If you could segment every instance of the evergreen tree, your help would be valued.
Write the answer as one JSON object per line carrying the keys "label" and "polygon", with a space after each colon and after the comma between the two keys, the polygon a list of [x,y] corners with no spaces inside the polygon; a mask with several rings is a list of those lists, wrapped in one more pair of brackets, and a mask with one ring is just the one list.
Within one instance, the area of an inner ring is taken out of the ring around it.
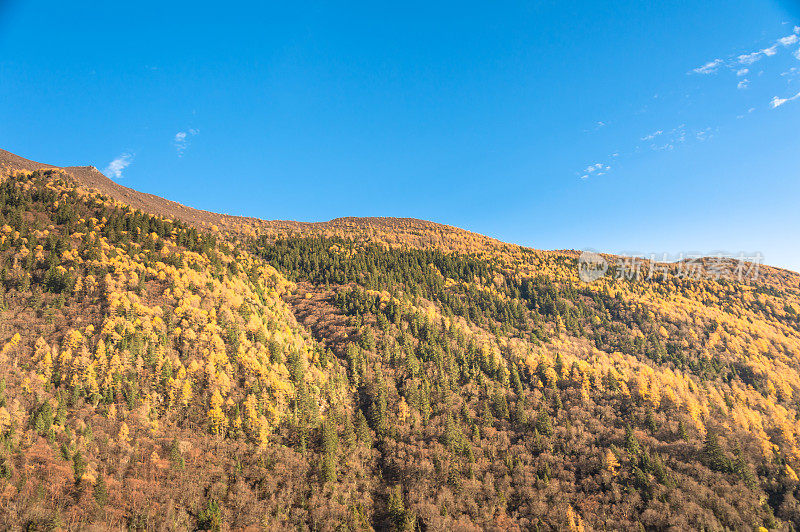
{"label": "evergreen tree", "polygon": [[413,524],[407,511],[404,504],[401,487],[398,485],[391,488],[389,496],[388,509],[389,519],[394,530],[400,531],[413,530]]}
{"label": "evergreen tree", "polygon": [[80,451],[76,451],[73,456],[72,462],[74,475],[74,479],[76,484],[80,483],[86,471],[87,464],[81,452]]}
{"label": "evergreen tree", "polygon": [[353,424],[351,418],[350,414],[345,414],[344,416],[343,443],[346,448],[350,448],[357,442],[357,438]]}
{"label": "evergreen tree", "polygon": [[377,394],[372,403],[371,410],[373,425],[377,434],[385,434],[387,427],[387,391],[381,367],[379,365],[376,372],[376,380],[375,385]]}
{"label": "evergreen tree", "polygon": [[648,408],[646,412],[645,426],[646,426],[648,430],[651,434],[655,434],[657,430],[657,426],[652,408]]}
{"label": "evergreen tree", "polygon": [[509,418],[509,410],[507,401],[505,395],[502,390],[496,390],[493,396],[493,401],[494,409],[498,418],[505,420]]}
{"label": "evergreen tree", "polygon": [[523,396],[524,392],[522,384],[516,364],[513,364],[511,371],[511,384],[515,393],[518,398]]}
{"label": "evergreen tree", "polygon": [[625,447],[628,452],[632,457],[636,457],[640,455],[641,451],[639,442],[636,436],[630,426],[626,426],[625,441]]}
{"label": "evergreen tree", "polygon": [[330,416],[323,421],[322,430],[322,448],[323,454],[321,468],[323,482],[335,482],[337,474],[336,469],[336,465],[338,454],[338,447],[339,443],[336,422]]}
{"label": "evergreen tree", "polygon": [[372,435],[366,418],[363,413],[363,411],[359,409],[357,414],[356,427],[356,434],[359,442],[360,442],[368,447],[372,445]]}
{"label": "evergreen tree", "polygon": [[704,444],[703,453],[710,468],[716,471],[725,472],[730,472],[732,469],[732,464],[730,460],[725,454],[719,440],[719,437],[716,432],[709,430]]}
{"label": "evergreen tree", "polygon": [[363,360],[359,347],[351,342],[347,344],[346,353],[346,358],[351,379],[356,386],[360,386],[362,377],[362,372]]}
{"label": "evergreen tree", "polygon": [[177,438],[174,438],[170,447],[170,460],[174,468],[178,470],[183,470],[185,466],[185,461],[183,456],[180,450],[180,446]]}
{"label": "evergreen tree", "polygon": [[681,421],[680,419],[679,424],[678,433],[681,439],[682,439],[687,442],[689,441],[689,435],[685,424],[682,419]]}
{"label": "evergreen tree", "polygon": [[431,414],[430,389],[428,382],[424,381],[422,387],[420,391],[420,410],[422,417],[423,422],[427,424]]}
{"label": "evergreen tree", "polygon": [[736,473],[742,480],[748,488],[753,489],[757,487],[757,479],[750,466],[745,459],[741,449],[737,448],[734,453],[735,455],[735,459],[733,464],[733,468]]}
{"label": "evergreen tree", "polygon": [[525,406],[525,402],[523,398],[521,398],[516,401],[513,412],[512,419],[514,423],[518,429],[523,429],[527,426],[528,418]]}
{"label": "evergreen tree", "polygon": [[453,451],[459,442],[459,433],[452,416],[448,413],[446,420],[444,433],[442,436],[441,443],[449,449]]}
{"label": "evergreen tree", "polygon": [[108,493],[107,485],[105,479],[105,474],[101,472],[98,475],[93,491],[93,495],[98,505],[102,507],[107,503],[109,494]]}
{"label": "evergreen tree", "polygon": [[547,410],[541,409],[537,415],[535,424],[536,430],[539,434],[543,434],[549,436],[553,434],[553,428],[550,416],[546,411]]}

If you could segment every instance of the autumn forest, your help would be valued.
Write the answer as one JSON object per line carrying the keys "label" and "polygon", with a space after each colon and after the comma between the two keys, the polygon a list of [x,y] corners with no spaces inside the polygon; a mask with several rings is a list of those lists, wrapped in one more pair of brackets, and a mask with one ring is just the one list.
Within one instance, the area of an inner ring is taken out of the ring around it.
{"label": "autumn forest", "polygon": [[668,268],[662,277],[647,279],[620,278],[611,271],[591,284],[578,278],[578,252],[528,249],[451,227],[407,219],[343,219],[317,224],[257,221],[180,209],[125,196],[106,182],[88,182],[79,171],[5,166],[0,187],[0,521],[2,529],[253,530],[756,530],[793,530],[800,525],[800,274],[763,266],[757,279],[687,278]]}

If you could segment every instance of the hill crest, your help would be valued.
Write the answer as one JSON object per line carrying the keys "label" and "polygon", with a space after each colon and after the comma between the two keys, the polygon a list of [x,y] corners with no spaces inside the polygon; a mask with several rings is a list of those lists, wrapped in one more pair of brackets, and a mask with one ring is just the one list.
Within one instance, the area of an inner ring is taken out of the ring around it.
{"label": "hill crest", "polygon": [[459,235],[481,240],[484,244],[507,245],[495,239],[456,227],[429,221],[404,217],[343,217],[321,222],[307,222],[287,220],[270,220],[212,212],[194,208],[165,198],[133,189],[120,184],[106,176],[94,166],[60,166],[37,162],[0,148],[0,177],[20,171],[30,172],[37,170],[59,170],[71,176],[78,184],[90,189],[94,189],[112,198],[149,214],[176,219],[204,228],[214,227],[235,234],[247,233],[270,234],[277,237],[309,232],[314,234],[335,235],[347,229],[357,229],[362,231],[423,232],[430,232],[444,236]]}
{"label": "hill crest", "polygon": [[[16,172],[31,172],[37,170],[56,170],[65,173],[79,185],[98,192],[148,214],[178,220],[204,230],[226,233],[233,237],[246,236],[265,236],[271,239],[302,236],[319,237],[339,237],[364,242],[380,242],[390,247],[409,246],[415,248],[435,247],[450,252],[489,254],[500,254],[511,260],[523,253],[532,252],[540,255],[577,258],[582,251],[573,249],[539,250],[520,246],[457,227],[430,221],[405,217],[341,217],[319,222],[309,222],[286,220],[271,220],[213,212],[194,208],[156,195],[135,190],[120,184],[106,176],[94,166],[60,166],[33,161],[0,148],[0,179]],[[760,274],[766,284],[781,286],[792,284],[797,285],[798,273],[790,270],[760,264]],[[610,264],[617,263],[625,257],[603,253]]]}

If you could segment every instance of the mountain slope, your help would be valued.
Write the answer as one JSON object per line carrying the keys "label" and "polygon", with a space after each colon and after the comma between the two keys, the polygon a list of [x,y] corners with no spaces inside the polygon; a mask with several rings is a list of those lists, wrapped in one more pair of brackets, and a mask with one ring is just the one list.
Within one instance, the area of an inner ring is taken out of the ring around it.
{"label": "mountain slope", "polygon": [[[406,219],[343,219],[317,224],[253,221],[197,211],[121,188],[92,169],[47,168],[2,152],[3,179],[0,190],[0,522],[30,527],[100,528],[502,530],[733,528],[790,529],[800,521],[798,498],[800,374],[800,275],[764,266],[757,279],[688,278],[674,264],[652,279],[617,278],[612,271],[591,284],[579,280],[577,253],[529,250],[446,226]],[[210,230],[227,222],[228,235]]]}

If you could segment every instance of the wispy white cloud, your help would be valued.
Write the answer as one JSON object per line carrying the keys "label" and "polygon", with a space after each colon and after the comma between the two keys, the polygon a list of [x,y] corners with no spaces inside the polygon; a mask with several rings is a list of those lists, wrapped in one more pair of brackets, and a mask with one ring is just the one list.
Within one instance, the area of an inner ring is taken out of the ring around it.
{"label": "wispy white cloud", "polygon": [[777,54],[778,44],[773,45],[760,51],[766,56],[769,57],[773,56]]}
{"label": "wispy white cloud", "polygon": [[117,179],[123,178],[123,171],[131,164],[134,154],[128,153],[124,153],[119,156],[110,162],[104,171],[108,176]]}
{"label": "wispy white cloud", "polygon": [[777,97],[779,96],[774,96],[770,103],[770,105],[773,109],[778,107],[784,104],[789,100],[787,99]]}
{"label": "wispy white cloud", "polygon": [[791,67],[785,71],[780,74],[781,77],[786,78],[788,83],[792,83],[797,76],[800,75],[800,68],[796,67]]}
{"label": "wispy white cloud", "polygon": [[723,59],[716,59],[694,69],[693,68],[693,72],[700,74],[710,74],[716,72],[723,63]]}
{"label": "wispy white cloud", "polygon": [[697,140],[702,142],[711,139],[713,136],[711,126],[704,129],[696,132],[695,136]]}
{"label": "wispy white cloud", "polygon": [[751,53],[739,55],[737,59],[741,64],[750,65],[760,60],[763,54],[759,51]]}
{"label": "wispy white cloud", "polygon": [[643,141],[652,141],[649,147],[654,151],[671,151],[677,146],[686,142],[687,134],[686,124],[682,124],[670,130],[658,130],[640,139]]}
{"label": "wispy white cloud", "polygon": [[607,126],[607,123],[603,121],[596,121],[592,126],[591,128],[585,129],[582,131],[585,133],[591,133],[599,130],[602,128]]}
{"label": "wispy white cloud", "polygon": [[751,53],[739,55],[737,59],[739,63],[746,65],[750,65],[758,61],[764,57],[771,57],[777,54],[779,46],[789,46],[797,43],[799,39],[797,33],[793,33],[789,35],[778,39],[769,47]]}
{"label": "wispy white cloud", "polygon": [[658,130],[654,132],[641,138],[641,140],[646,141],[652,140],[656,137],[662,134],[663,134],[663,130]]}
{"label": "wispy white cloud", "polygon": [[[752,78],[760,76],[769,70],[750,66],[764,59],[778,55],[785,48],[800,61],[800,49],[794,49],[800,41],[800,26],[795,26],[793,33],[763,44],[753,52],[724,55],[690,70],[687,74],[712,75],[721,72],[732,77],[735,73],[738,90],[748,89]],[[719,129],[714,127],[699,129],[684,124],[672,129],[659,129],[640,138],[645,144],[637,144],[633,151],[638,153],[642,150],[665,151],[675,150],[688,144],[703,143],[714,138]],[[582,179],[602,175],[611,169],[602,163],[595,163],[576,173]],[[775,96],[769,104],[773,109],[793,100],[800,99],[800,92],[796,95],[786,98]],[[782,74],[791,84],[794,69],[790,69]],[[751,107],[745,113],[739,114],[736,118],[744,118],[756,109]],[[609,156],[609,160],[615,159],[619,154],[615,153]],[[596,128],[602,127],[603,122],[597,122]],[[658,95],[652,97],[657,100]]]}
{"label": "wispy white cloud", "polygon": [[774,96],[769,105],[774,109],[794,100],[800,98],[800,92],[795,95],[787,98],[781,98],[777,96]]}
{"label": "wispy white cloud", "polygon": [[686,124],[682,124],[676,128],[675,128],[668,133],[672,138],[674,142],[683,143],[686,139]]}
{"label": "wispy white cloud", "polygon": [[[748,69],[741,67],[751,65],[761,60],[762,58],[775,56],[781,47],[787,47],[800,42],[800,34],[796,26],[793,33],[774,41],[770,46],[751,52],[728,57],[724,59],[718,58],[692,70],[695,74],[711,74],[715,73],[722,67],[735,71],[737,76],[742,76],[748,73]],[[799,51],[795,54],[800,55]]]}
{"label": "wispy white cloud", "polygon": [[198,129],[191,128],[186,131],[180,131],[175,134],[173,141],[174,144],[179,157],[181,157],[185,151],[188,147],[190,142],[190,138],[200,133]]}
{"label": "wispy white cloud", "polygon": [[606,174],[611,168],[610,166],[604,163],[597,163],[587,166],[581,173],[581,179],[586,179],[591,176],[601,176]]}
{"label": "wispy white cloud", "polygon": [[595,171],[604,170],[609,170],[610,168],[609,166],[604,164],[605,163],[596,163],[593,165],[591,165],[587,167],[584,171],[588,173],[597,172]]}

